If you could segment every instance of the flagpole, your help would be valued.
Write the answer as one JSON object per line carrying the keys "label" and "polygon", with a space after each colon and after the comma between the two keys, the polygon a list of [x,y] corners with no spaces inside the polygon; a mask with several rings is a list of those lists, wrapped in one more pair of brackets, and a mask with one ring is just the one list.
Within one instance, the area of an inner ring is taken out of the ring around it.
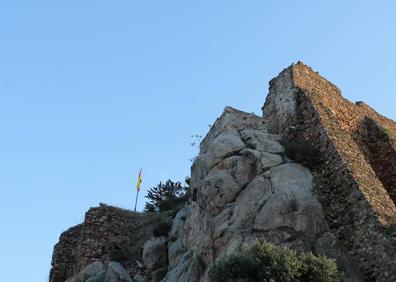
{"label": "flagpole", "polygon": [[136,212],[137,203],[138,199],[139,190],[137,190],[135,203],[134,212]]}

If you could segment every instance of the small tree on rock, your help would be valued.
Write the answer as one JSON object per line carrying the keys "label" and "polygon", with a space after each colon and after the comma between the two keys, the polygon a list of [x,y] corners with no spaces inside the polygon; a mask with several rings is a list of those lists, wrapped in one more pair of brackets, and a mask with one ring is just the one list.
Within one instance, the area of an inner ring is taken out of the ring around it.
{"label": "small tree on rock", "polygon": [[156,186],[150,189],[149,190],[147,196],[148,202],[146,202],[145,209],[147,211],[161,211],[172,210],[176,209],[186,200],[189,180],[189,178],[186,178],[186,185],[184,185],[180,182],[174,182],[170,179],[163,183],[161,182]]}

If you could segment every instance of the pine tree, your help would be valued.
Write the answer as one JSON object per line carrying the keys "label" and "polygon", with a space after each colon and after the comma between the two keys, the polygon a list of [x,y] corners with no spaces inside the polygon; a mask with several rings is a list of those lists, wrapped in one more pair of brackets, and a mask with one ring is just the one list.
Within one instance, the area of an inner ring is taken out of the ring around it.
{"label": "pine tree", "polygon": [[189,178],[186,178],[186,185],[184,185],[180,182],[174,182],[169,179],[164,183],[160,182],[157,186],[150,188],[147,195],[148,202],[146,202],[145,209],[147,211],[159,211],[172,210],[178,207],[184,201],[186,197],[186,193],[189,187]]}

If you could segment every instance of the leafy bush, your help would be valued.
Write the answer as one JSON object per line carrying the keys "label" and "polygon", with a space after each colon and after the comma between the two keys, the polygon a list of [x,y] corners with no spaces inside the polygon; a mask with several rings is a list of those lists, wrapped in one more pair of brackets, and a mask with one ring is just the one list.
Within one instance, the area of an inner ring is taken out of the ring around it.
{"label": "leafy bush", "polygon": [[156,208],[153,204],[146,202],[145,207],[145,211],[148,212],[155,212],[156,210]]}
{"label": "leafy bush", "polygon": [[122,248],[118,246],[110,246],[108,251],[110,260],[119,262],[126,261],[131,257],[134,255],[128,251],[131,251],[126,248]]}
{"label": "leafy bush", "polygon": [[150,212],[157,211],[166,211],[178,209],[186,200],[187,191],[189,187],[189,178],[186,178],[186,185],[183,185],[179,182],[174,182],[169,179],[164,183],[160,182],[158,185],[148,190],[148,195],[145,197],[149,199],[145,206],[145,210]]}
{"label": "leafy bush", "polygon": [[251,257],[243,256],[236,254],[225,257],[220,260],[212,267],[210,275],[213,282],[231,281],[236,282],[251,282],[258,281],[259,277],[257,272],[257,268],[254,261]]}
{"label": "leafy bush", "polygon": [[249,282],[290,282],[294,281],[309,282],[338,282],[343,281],[342,277],[334,261],[325,257],[317,257],[309,253],[303,253],[299,254],[292,250],[285,248],[278,247],[272,244],[264,242],[259,242],[249,248],[245,249],[240,253],[228,256],[217,261],[210,271],[210,275],[213,282],[224,282],[228,281]]}
{"label": "leafy bush", "polygon": [[322,179],[321,177],[316,175],[312,179],[312,191],[314,195],[319,196],[321,193]]}
{"label": "leafy bush", "polygon": [[334,261],[324,257],[317,257],[310,253],[300,255],[303,261],[301,275],[299,280],[302,281],[342,281],[341,274],[338,272],[336,263]]}
{"label": "leafy bush", "polygon": [[163,221],[162,221],[154,227],[153,231],[153,235],[156,237],[167,236],[171,229],[171,224],[169,222]]}

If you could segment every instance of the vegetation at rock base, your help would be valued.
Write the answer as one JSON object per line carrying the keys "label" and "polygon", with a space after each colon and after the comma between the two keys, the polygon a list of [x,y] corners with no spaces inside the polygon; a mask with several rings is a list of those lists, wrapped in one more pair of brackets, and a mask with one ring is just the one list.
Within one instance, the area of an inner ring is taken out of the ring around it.
{"label": "vegetation at rock base", "polygon": [[310,253],[298,253],[292,250],[274,245],[266,242],[257,242],[251,247],[245,248],[239,253],[224,257],[215,263],[210,272],[210,276],[213,282],[290,282],[294,281],[301,282],[339,282],[343,281],[342,275],[337,268],[335,261],[324,257],[317,257]]}
{"label": "vegetation at rock base", "polygon": [[153,229],[153,236],[158,237],[164,236],[166,237],[170,231],[171,229],[171,225],[170,223],[166,221],[161,221],[163,222],[159,222]]}
{"label": "vegetation at rock base", "polygon": [[146,197],[148,200],[145,205],[145,211],[151,212],[158,211],[171,211],[177,210],[184,204],[187,199],[189,194],[188,192],[190,179],[187,177],[185,180],[185,186],[180,182],[174,182],[169,179],[164,183],[160,182],[156,187],[150,188]]}
{"label": "vegetation at rock base", "polygon": [[319,196],[321,192],[321,188],[322,178],[319,176],[314,176],[312,180],[312,191],[315,196]]}

